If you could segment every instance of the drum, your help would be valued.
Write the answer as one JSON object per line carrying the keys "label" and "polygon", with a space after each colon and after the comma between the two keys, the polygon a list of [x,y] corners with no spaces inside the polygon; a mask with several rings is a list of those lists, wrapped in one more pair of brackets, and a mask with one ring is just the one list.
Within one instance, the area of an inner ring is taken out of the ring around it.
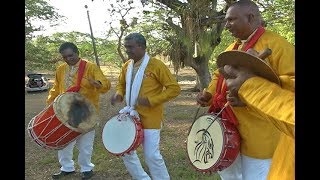
{"label": "drum", "polygon": [[83,96],[78,93],[74,92],[66,92],[56,97],[53,103],[52,103],[37,115],[31,119],[29,123],[27,128],[29,136],[40,146],[47,149],[51,149],[58,150],[63,148],[82,134],[93,130],[96,125],[98,121],[98,116],[95,107]]}
{"label": "drum", "polygon": [[104,146],[108,152],[112,154],[117,156],[121,156],[134,150],[138,148],[138,146],[142,143],[144,135],[142,125],[140,121],[127,114],[119,114],[109,119],[111,120],[107,121],[103,129],[102,136],[102,138]]}
{"label": "drum", "polygon": [[187,142],[187,153],[190,161],[193,166],[197,171],[206,172],[215,172],[220,171],[226,168],[232,164],[236,158],[240,151],[240,136],[238,131],[234,125],[230,122],[224,119],[218,117],[214,114],[204,114],[194,121],[189,131]]}

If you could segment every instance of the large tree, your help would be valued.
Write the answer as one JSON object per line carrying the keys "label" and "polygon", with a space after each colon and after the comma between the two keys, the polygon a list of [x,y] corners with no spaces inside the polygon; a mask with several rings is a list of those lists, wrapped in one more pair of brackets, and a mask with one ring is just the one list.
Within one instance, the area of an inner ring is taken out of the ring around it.
{"label": "large tree", "polygon": [[[219,48],[220,54],[227,45],[234,40],[228,33],[224,32],[225,16],[226,10],[235,0],[141,0],[141,3],[148,8],[144,8],[144,16],[139,18],[136,27],[132,29],[123,29],[123,27],[128,27],[124,16],[122,16],[121,30],[118,37],[118,51],[122,54],[120,50],[122,35],[129,31],[138,30],[145,35],[148,40],[148,52],[152,55],[163,54],[168,55],[174,66],[176,72],[181,68],[186,66],[191,67],[195,70],[199,81],[199,85],[196,89],[201,89],[207,86],[211,80],[211,70],[209,67],[215,64],[212,60],[217,56],[217,51],[214,51],[224,38],[223,47]],[[292,42],[294,38],[293,34],[294,30],[294,0],[255,0],[260,7],[263,14],[271,29],[283,32],[281,35],[287,36],[288,40]],[[128,3],[132,9],[132,0],[116,0],[118,4]],[[288,25],[281,24],[281,21],[287,21]],[[119,12],[114,7],[112,12]],[[224,36],[228,37],[222,37],[222,33]]]}
{"label": "large tree", "polygon": [[[224,32],[224,27],[225,23],[224,19],[226,10],[235,0],[148,0],[150,1],[142,0],[140,1],[145,5],[152,4],[155,10],[151,12],[144,13],[153,16],[157,16],[158,24],[161,23],[162,30],[158,31],[158,37],[162,37],[170,43],[168,54],[173,62],[175,69],[177,70],[186,66],[192,67],[195,71],[199,80],[199,84],[198,89],[202,89],[207,86],[211,79],[209,64],[211,59],[215,59],[216,53],[214,53],[216,48],[221,43],[221,39],[224,38],[223,47],[224,49],[233,39],[229,34]],[[294,43],[294,0],[254,0],[261,7],[261,11],[264,18],[268,25],[268,28],[276,31],[287,38],[289,41]],[[222,37],[222,33],[227,37]],[[224,50],[221,48],[220,53]]]}
{"label": "large tree", "polygon": [[[211,76],[208,64],[213,51],[219,44],[221,41],[221,34],[224,28],[224,20],[225,10],[233,1],[226,0],[224,4],[218,4],[218,0],[190,0],[186,1],[172,0],[155,0],[151,2],[157,7],[155,12],[165,12],[165,14],[161,13],[163,19],[162,23],[163,31],[164,31],[163,36],[170,44],[168,54],[173,62],[176,71],[177,70],[186,66],[191,67],[194,69],[199,79],[199,89],[202,89],[208,85],[211,80]],[[147,4],[151,1],[143,2]]]}

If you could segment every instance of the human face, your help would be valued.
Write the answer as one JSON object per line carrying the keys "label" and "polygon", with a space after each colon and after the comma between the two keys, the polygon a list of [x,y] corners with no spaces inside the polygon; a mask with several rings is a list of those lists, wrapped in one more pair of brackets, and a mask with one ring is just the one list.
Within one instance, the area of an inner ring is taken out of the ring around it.
{"label": "human face", "polygon": [[137,44],[135,40],[128,40],[124,42],[124,46],[129,59],[133,59],[136,62],[143,58],[144,54],[145,54],[145,50],[141,45]]}
{"label": "human face", "polygon": [[225,17],[226,21],[225,27],[232,35],[233,36],[242,40],[246,40],[250,35],[252,32],[251,24],[250,24],[248,12],[246,10],[236,6],[233,6],[228,9]]}
{"label": "human face", "polygon": [[62,56],[64,61],[69,65],[72,66],[76,64],[79,60],[79,57],[77,53],[73,52],[74,51],[70,48],[66,48],[68,49],[63,50],[61,53]]}

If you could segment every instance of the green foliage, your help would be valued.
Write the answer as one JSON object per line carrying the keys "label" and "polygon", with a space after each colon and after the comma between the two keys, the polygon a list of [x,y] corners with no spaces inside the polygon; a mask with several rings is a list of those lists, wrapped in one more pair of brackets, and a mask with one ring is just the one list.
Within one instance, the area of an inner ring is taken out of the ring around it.
{"label": "green foliage", "polygon": [[143,34],[147,40],[147,50],[150,55],[153,56],[160,55],[158,54],[168,55],[170,42],[167,39],[173,35],[169,32],[163,28],[163,22],[159,20],[158,14],[153,12],[143,12],[145,13],[143,17],[140,21],[130,32],[139,32]]}
{"label": "green foliage", "polygon": [[[194,52],[194,44],[199,43],[198,54],[203,56],[210,57],[209,66],[210,70],[215,70],[215,58],[233,41],[233,38],[227,30],[222,32],[220,45],[212,46],[209,43],[218,38],[215,33],[215,27],[208,28],[199,33],[196,41],[190,36],[176,29],[168,24],[168,18],[174,21],[176,26],[180,28],[190,22],[181,22],[180,11],[185,11],[183,15],[191,14],[182,5],[178,3],[179,6],[178,11],[174,11],[158,1],[151,3],[146,3],[150,9],[143,11],[143,16],[138,17],[133,17],[132,26],[126,30],[125,34],[132,32],[141,32],[147,39],[148,53],[153,56],[158,55],[170,55],[172,61],[174,56],[181,59],[185,58]],[[57,51],[59,46],[62,42],[69,41],[74,42],[79,48],[81,57],[91,61],[95,61],[91,38],[89,34],[77,32],[65,33],[58,32],[48,37],[39,36],[31,41],[31,33],[42,28],[40,27],[35,27],[31,24],[33,20],[49,20],[53,22],[58,19],[61,20],[62,16],[59,16],[47,2],[42,0],[26,0],[25,6],[26,12],[26,35],[27,39],[25,45],[26,49],[25,53],[26,69],[37,69],[46,68],[53,69],[57,61],[61,60],[60,55]],[[273,30],[286,38],[291,43],[295,44],[295,33],[294,0],[256,0],[257,4],[261,7],[263,17],[267,23],[267,29]],[[123,64],[116,50],[118,42],[114,40],[110,40],[95,38],[97,51],[100,62],[111,62],[115,64],[119,67]],[[197,6],[203,5],[204,1],[195,1]],[[218,3],[216,9],[220,9],[224,6]],[[211,14],[217,12],[208,12],[202,11],[201,14],[207,13]],[[189,11],[194,10],[195,6],[186,6],[191,8]],[[177,61],[183,67],[185,63]],[[133,3],[129,8],[135,8]],[[190,30],[194,32],[198,31],[199,29]],[[215,7],[213,2],[210,6]]]}
{"label": "green foliage", "polygon": [[52,56],[54,56],[50,51],[45,48],[43,48],[43,46],[42,42],[38,42],[28,41],[25,44],[25,69],[28,71],[30,71],[42,69],[46,69],[50,70],[54,69],[55,65],[51,62],[50,61]]}
{"label": "green foliage", "polygon": [[[42,70],[40,69],[54,70],[58,61],[63,61],[59,52],[58,51],[59,47],[62,43],[67,41],[75,43],[79,49],[79,56],[90,61],[95,62],[95,57],[93,49],[92,40],[89,34],[82,33],[78,32],[72,32],[68,33],[56,33],[51,36],[39,36],[32,40],[26,42],[25,60],[26,64],[26,70]],[[118,55],[115,50],[116,48],[116,42],[103,39],[99,38],[95,38],[96,47],[99,61],[100,63],[109,62],[121,62]]]}
{"label": "green foliage", "polygon": [[267,28],[276,32],[287,39],[290,43],[295,44],[295,0],[258,0],[259,1],[255,1],[261,8],[263,18],[264,18],[267,23]]}
{"label": "green foliage", "polygon": [[221,53],[234,41],[234,37],[232,37],[230,33],[226,30],[225,29],[222,33],[221,37],[221,41],[219,45],[217,46],[216,47],[213,51],[210,58],[209,63],[208,65],[211,72],[215,70],[216,68],[216,60],[217,56]]}
{"label": "green foliage", "polygon": [[40,20],[50,22],[52,26],[54,26],[56,21],[64,17],[60,15],[56,12],[54,7],[50,6],[47,1],[43,0],[25,0],[25,34],[27,39],[33,38],[32,37],[32,33],[36,31],[42,30],[44,28],[41,26],[35,26],[33,22],[35,21],[39,21]]}

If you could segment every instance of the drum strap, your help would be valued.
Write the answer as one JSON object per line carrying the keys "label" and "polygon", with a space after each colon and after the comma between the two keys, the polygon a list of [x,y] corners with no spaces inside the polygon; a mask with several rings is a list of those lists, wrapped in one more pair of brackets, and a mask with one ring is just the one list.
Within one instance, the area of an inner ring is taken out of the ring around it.
{"label": "drum strap", "polygon": [[[213,98],[212,104],[211,105],[208,111],[210,113],[216,113],[220,111],[223,107],[227,101],[226,99],[226,95],[227,87],[225,83],[222,82],[224,82],[224,78],[222,74],[219,74],[218,80],[217,83],[216,92]],[[253,46],[265,31],[265,30],[262,26],[257,29],[257,30],[242,50],[246,51]],[[224,110],[221,115],[223,119],[226,119],[233,123],[234,125],[238,125],[238,123],[237,119],[232,110],[230,106],[229,106],[225,108],[225,112]],[[240,43],[238,42],[234,45],[233,49],[238,49]]]}
{"label": "drum strap", "polygon": [[[247,43],[244,48],[242,48],[243,51],[247,51],[249,48],[253,47],[253,46],[265,31],[264,27],[260,26],[255,33],[249,40]],[[234,45],[233,50],[237,50],[239,46],[241,43],[242,42],[238,42]]]}
{"label": "drum strap", "polygon": [[82,60],[80,60],[80,62],[78,72],[77,83],[76,85],[71,87],[67,90],[65,91],[68,92],[78,92],[80,89],[80,85],[84,72],[85,67],[86,65],[86,61]]}

